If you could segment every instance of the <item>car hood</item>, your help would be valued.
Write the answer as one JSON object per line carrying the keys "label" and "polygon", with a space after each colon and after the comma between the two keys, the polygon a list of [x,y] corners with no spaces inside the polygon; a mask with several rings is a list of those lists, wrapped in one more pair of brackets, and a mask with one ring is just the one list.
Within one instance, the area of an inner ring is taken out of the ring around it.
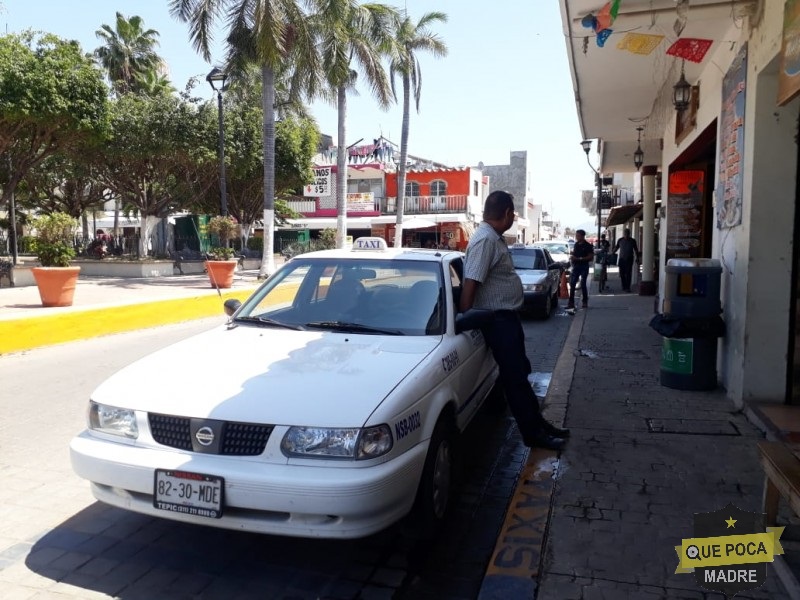
{"label": "car hood", "polygon": [[516,272],[519,276],[523,284],[534,284],[546,282],[548,271],[529,269],[516,269]]}
{"label": "car hood", "polygon": [[187,339],[143,358],[122,369],[100,385],[91,397],[96,402],[143,411],[192,417],[289,425],[361,426],[375,408],[442,340],[437,336],[385,336],[240,326],[228,329],[224,326]]}

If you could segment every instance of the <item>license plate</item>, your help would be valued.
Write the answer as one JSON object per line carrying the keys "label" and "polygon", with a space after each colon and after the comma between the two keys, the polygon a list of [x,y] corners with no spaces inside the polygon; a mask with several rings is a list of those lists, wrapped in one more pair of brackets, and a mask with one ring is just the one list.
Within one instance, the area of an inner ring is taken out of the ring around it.
{"label": "license plate", "polygon": [[224,479],[217,476],[181,471],[157,469],[155,473],[155,480],[154,507],[158,509],[187,514],[212,518],[220,518],[222,514]]}

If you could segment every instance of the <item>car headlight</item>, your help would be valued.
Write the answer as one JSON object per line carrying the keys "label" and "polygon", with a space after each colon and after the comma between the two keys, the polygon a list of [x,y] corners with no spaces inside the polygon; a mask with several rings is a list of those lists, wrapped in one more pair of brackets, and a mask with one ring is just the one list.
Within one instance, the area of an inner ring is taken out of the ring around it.
{"label": "car headlight", "polygon": [[117,435],[133,439],[138,438],[138,428],[134,411],[106,405],[90,401],[88,419],[90,429],[113,435]]}
{"label": "car headlight", "polygon": [[522,288],[526,291],[533,292],[540,292],[544,291],[545,287],[544,284],[524,284]]}
{"label": "car headlight", "polygon": [[319,458],[367,459],[375,458],[388,452],[392,447],[393,442],[390,429],[386,424],[372,427],[359,428],[290,427],[281,443],[281,448],[284,454],[290,457]]}

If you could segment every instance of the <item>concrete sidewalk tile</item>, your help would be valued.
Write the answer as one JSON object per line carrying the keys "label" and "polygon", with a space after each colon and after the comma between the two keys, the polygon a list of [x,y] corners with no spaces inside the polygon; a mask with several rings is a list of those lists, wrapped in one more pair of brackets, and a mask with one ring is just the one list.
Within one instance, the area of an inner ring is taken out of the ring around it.
{"label": "concrete sidewalk tile", "polygon": [[[737,413],[723,390],[704,392],[677,390],[660,386],[661,337],[648,327],[653,308],[652,298],[631,295],[594,297],[591,311],[579,311],[574,318],[582,320],[570,344],[566,344],[559,362],[566,371],[554,377],[553,387],[566,403],[566,424],[574,434],[559,458],[536,600],[577,600],[641,598],[723,598],[697,586],[692,575],[674,574],[677,563],[674,546],[693,533],[694,513],[715,511],[729,502],[744,510],[760,511],[763,479],[755,444],[764,435],[742,415]],[[772,568],[763,588],[742,593],[737,598],[788,598]]]}

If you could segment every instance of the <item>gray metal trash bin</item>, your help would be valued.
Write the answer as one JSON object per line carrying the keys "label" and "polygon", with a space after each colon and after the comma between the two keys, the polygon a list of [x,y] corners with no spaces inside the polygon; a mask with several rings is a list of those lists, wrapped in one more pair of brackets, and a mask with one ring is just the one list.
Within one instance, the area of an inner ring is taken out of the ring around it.
{"label": "gray metal trash bin", "polygon": [[714,259],[670,259],[666,266],[665,288],[663,314],[654,316],[649,325],[663,336],[660,378],[661,385],[682,390],[711,390],[717,387],[717,375],[716,366],[718,338],[724,336],[725,327],[721,317],[720,284],[722,269],[719,261]]}
{"label": "gray metal trash bin", "polygon": [[721,313],[720,286],[722,269],[719,261],[715,259],[699,258],[701,259],[668,259],[665,269],[665,288],[663,312],[667,316],[692,318],[717,316]]}

